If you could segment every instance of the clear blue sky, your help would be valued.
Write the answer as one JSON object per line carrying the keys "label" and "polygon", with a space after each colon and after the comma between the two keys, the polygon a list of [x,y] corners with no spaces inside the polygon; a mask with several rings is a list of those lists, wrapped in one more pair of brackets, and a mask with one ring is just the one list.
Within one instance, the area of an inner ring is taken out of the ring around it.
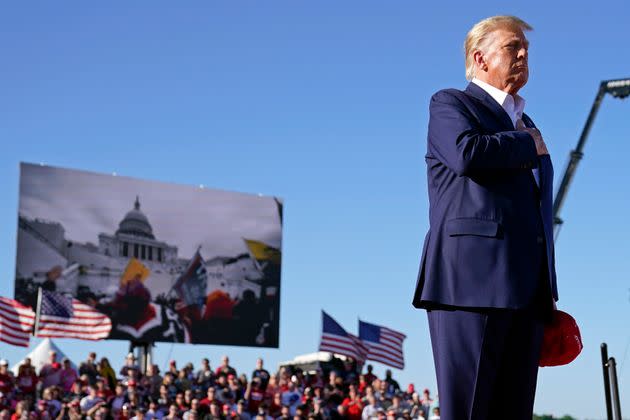
{"label": "clear blue sky", "polygon": [[[171,357],[196,363],[207,355],[215,366],[226,352],[237,367],[250,373],[259,354],[271,365],[317,349],[322,307],[349,330],[355,330],[358,317],[406,332],[406,370],[394,372],[401,382],[436,389],[425,313],[410,305],[428,210],[424,159],[429,97],[441,87],[465,87],[462,43],[467,30],[478,20],[494,14],[516,14],[536,28],[530,35],[530,82],[521,92],[527,100],[526,110],[542,130],[556,167],[556,182],[579,135],[601,79],[630,77],[629,3],[624,1],[570,2],[532,1],[509,6],[504,2],[404,1],[290,1],[90,2],[4,3],[0,8],[0,183],[4,197],[0,206],[0,295],[13,296],[19,161],[26,161],[177,183],[280,196],[285,200],[281,341],[278,351],[214,346],[173,346]],[[630,102],[605,97],[564,209],[565,225],[556,248],[561,308],[573,313],[581,326],[586,350],[569,366],[541,370],[535,412],[568,413],[581,418],[603,418],[604,409],[599,346],[605,340],[619,363],[624,412],[630,412],[630,355],[625,354],[630,338],[629,220]],[[59,346],[77,361],[92,349],[120,363],[128,348],[125,342],[90,343],[58,340]],[[2,343],[0,353],[15,363],[25,352]],[[172,346],[160,343],[155,351],[158,363],[165,364]]]}

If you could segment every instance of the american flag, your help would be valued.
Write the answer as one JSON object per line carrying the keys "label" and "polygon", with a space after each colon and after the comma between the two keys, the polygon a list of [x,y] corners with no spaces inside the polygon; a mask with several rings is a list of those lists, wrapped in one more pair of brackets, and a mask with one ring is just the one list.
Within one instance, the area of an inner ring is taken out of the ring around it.
{"label": "american flag", "polygon": [[0,341],[17,346],[28,347],[30,336],[32,332],[35,318],[35,314],[30,307],[28,307],[15,300],[3,297],[0,297]]}
{"label": "american flag", "polygon": [[367,348],[358,337],[346,332],[331,316],[322,311],[323,321],[322,335],[319,350],[325,351],[350,357],[360,362],[364,362],[368,352]]}
{"label": "american flag", "polygon": [[359,321],[359,337],[368,349],[367,360],[377,361],[389,366],[400,369],[404,369],[403,342],[407,335],[397,331],[381,326],[361,321]]}
{"label": "american flag", "polygon": [[36,335],[39,337],[62,338],[75,338],[89,340],[98,340],[108,337],[112,326],[111,321],[107,316],[97,311],[93,308],[74,299],[55,292],[45,291],[41,290],[41,304],[39,312]]}

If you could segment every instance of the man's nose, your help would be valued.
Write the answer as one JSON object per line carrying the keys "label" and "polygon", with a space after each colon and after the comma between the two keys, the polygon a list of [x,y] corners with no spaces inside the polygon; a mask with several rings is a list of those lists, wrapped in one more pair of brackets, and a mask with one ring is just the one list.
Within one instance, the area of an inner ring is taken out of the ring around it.
{"label": "man's nose", "polygon": [[527,59],[528,55],[528,51],[527,49],[523,47],[518,52],[518,56],[519,58],[523,58]]}

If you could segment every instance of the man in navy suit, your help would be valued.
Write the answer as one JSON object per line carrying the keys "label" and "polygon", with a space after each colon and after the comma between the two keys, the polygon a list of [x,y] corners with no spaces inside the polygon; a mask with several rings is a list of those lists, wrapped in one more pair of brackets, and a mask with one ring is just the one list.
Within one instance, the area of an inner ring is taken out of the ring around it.
{"label": "man in navy suit", "polygon": [[517,93],[528,81],[528,42],[523,32],[532,28],[521,19],[511,16],[495,16],[477,23],[467,35],[465,46],[467,79],[472,81],[464,91],[449,89],[439,91],[431,99],[426,160],[430,209],[430,228],[425,239],[413,306],[427,309],[437,378],[442,420],[531,419],[544,324],[551,316],[557,297],[552,230],[552,190],[553,168],[543,137],[529,117],[523,113],[525,102]]}

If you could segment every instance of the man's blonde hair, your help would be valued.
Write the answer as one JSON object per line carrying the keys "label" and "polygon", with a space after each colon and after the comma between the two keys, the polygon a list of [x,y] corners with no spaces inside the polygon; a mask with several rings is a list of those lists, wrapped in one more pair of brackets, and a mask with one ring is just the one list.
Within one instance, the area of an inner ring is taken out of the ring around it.
{"label": "man's blonde hair", "polygon": [[483,20],[474,25],[467,35],[464,44],[465,57],[466,75],[467,80],[472,80],[475,76],[475,69],[473,55],[475,51],[480,49],[491,33],[496,30],[502,28],[519,29],[525,32],[533,29],[530,25],[521,19],[514,16],[503,15],[490,17]]}

